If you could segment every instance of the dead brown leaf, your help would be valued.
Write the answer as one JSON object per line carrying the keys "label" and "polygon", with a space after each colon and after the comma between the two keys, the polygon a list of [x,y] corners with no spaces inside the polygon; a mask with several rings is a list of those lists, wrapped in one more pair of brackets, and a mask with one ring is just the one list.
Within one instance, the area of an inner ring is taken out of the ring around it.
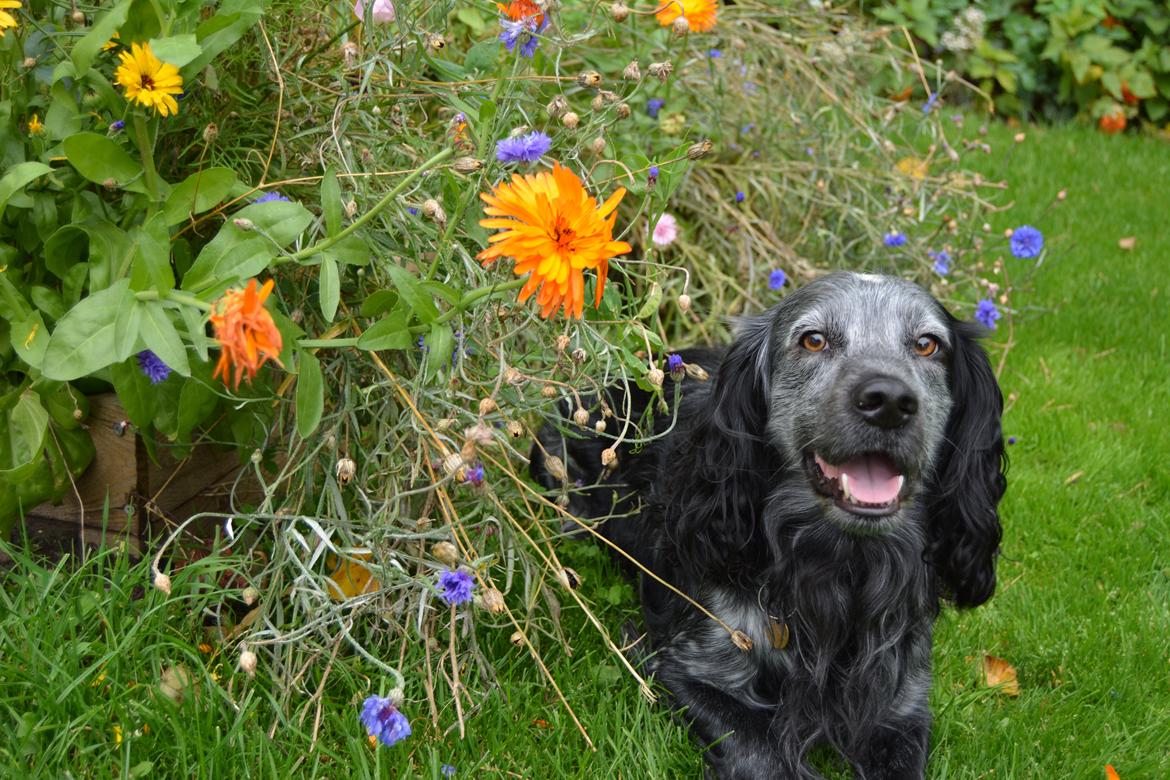
{"label": "dead brown leaf", "polygon": [[1126,251],[1130,251],[1134,249],[1136,244],[1136,237],[1134,236],[1122,237],[1118,242],[1119,248]]}
{"label": "dead brown leaf", "polygon": [[1005,660],[991,655],[985,654],[983,658],[982,666],[985,683],[988,687],[996,688],[1003,696],[1018,697],[1020,693],[1016,669]]}
{"label": "dead brown leaf", "polygon": [[177,704],[181,703],[192,684],[193,678],[189,670],[184,665],[181,664],[165,668],[161,676],[159,687],[162,693]]}
{"label": "dead brown leaf", "polygon": [[1082,470],[1078,470],[1072,474],[1065,480],[1064,485],[1070,485],[1080,480],[1081,477],[1083,477],[1085,472]]}

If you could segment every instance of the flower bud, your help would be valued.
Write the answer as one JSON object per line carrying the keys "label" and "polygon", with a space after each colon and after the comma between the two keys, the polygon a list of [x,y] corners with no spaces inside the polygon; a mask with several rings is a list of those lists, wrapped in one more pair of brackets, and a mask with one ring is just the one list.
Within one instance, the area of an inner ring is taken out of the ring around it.
{"label": "flower bud", "polygon": [[1063,189],[1058,192],[1057,197],[1057,201],[1064,201],[1067,197],[1067,191]]}
{"label": "flower bud", "polygon": [[692,301],[691,296],[685,293],[678,296],[677,303],[679,310],[685,313],[691,309]]}
{"label": "flower bud", "polygon": [[620,119],[628,118],[631,114],[631,110],[630,106],[626,103],[620,103],[617,108],[617,114]]}
{"label": "flower bud", "polygon": [[456,159],[452,164],[452,168],[456,171],[462,173],[472,173],[480,170],[484,166],[483,162],[475,158],[464,156]]}
{"label": "flower bud", "polygon": [[246,673],[250,677],[254,676],[257,667],[258,659],[255,653],[251,650],[245,649],[240,653],[238,664],[240,669]]}
{"label": "flower bud", "polygon": [[562,482],[567,481],[567,471],[562,460],[557,455],[546,454],[544,458],[544,467],[548,474],[555,480]]}
{"label": "flower bud", "polygon": [[592,140],[590,147],[593,153],[600,156],[605,150],[606,142],[603,137],[599,137]]}
{"label": "flower bud", "polygon": [[108,191],[114,191],[117,187],[117,181],[112,176],[103,180],[102,185],[103,188]]}
{"label": "flower bud", "polygon": [[478,412],[481,417],[498,410],[498,404],[492,397],[483,397],[478,404]]}
{"label": "flower bud", "polygon": [[438,561],[448,566],[455,566],[459,560],[459,554],[455,545],[448,541],[440,541],[431,546],[431,551],[432,557]]}
{"label": "flower bud", "polygon": [[523,436],[524,432],[523,426],[519,421],[513,420],[508,422],[506,429],[513,438],[519,438]]}
{"label": "flower bud", "polygon": [[557,578],[559,583],[568,590],[576,590],[580,587],[582,580],[575,570],[567,567],[560,569],[557,573]]}
{"label": "flower bud", "polygon": [[731,634],[731,639],[738,649],[746,652],[751,650],[753,646],[753,642],[749,636],[740,630],[734,630]]}
{"label": "flower bud", "polygon": [[592,99],[591,104],[591,108],[595,111],[599,111],[603,109],[604,105],[604,101],[600,94],[598,94]]}
{"label": "flower bud", "polygon": [[357,213],[358,209],[358,205],[355,200],[349,200],[344,207],[347,218],[353,218]]}
{"label": "flower bud", "polygon": [[606,421],[602,419],[597,421],[594,425],[594,431],[600,434],[604,433],[607,427]]}
{"label": "flower bud", "polygon": [[456,475],[458,479],[462,478],[461,472],[465,464],[462,455],[458,453],[454,453],[446,456],[443,460],[441,465],[444,475]]}
{"label": "flower bud", "polygon": [[503,371],[503,381],[508,384],[513,385],[517,385],[523,382],[525,379],[524,375],[517,369],[515,367],[509,366]]}
{"label": "flower bud", "polygon": [[648,69],[649,75],[664,83],[668,80],[673,70],[673,66],[671,62],[667,61],[665,62],[651,63]]}
{"label": "flower bud", "polygon": [[685,16],[679,15],[672,24],[672,31],[676,37],[684,37],[690,30],[690,25]]}
{"label": "flower bud", "polygon": [[216,123],[212,122],[207,124],[203,130],[202,137],[205,144],[211,144],[216,140],[219,134],[219,129]]}
{"label": "flower bud", "polygon": [[31,69],[37,65],[37,58],[29,56],[23,59],[22,66],[26,69]]}
{"label": "flower bud", "polygon": [[614,21],[619,23],[624,21],[630,15],[630,9],[625,5],[621,3],[613,3],[610,7],[611,16]]}
{"label": "flower bud", "polygon": [[427,46],[433,50],[436,51],[442,50],[447,45],[443,35],[436,33],[432,33],[427,36]]}
{"label": "flower bud", "polygon": [[600,86],[602,80],[601,74],[596,71],[586,71],[577,76],[577,81],[580,86],[588,88]]}
{"label": "flower bud", "polygon": [[541,389],[541,395],[545,398],[551,399],[557,397],[558,393],[558,390],[556,386],[552,384],[545,384]]}
{"label": "flower bud", "polygon": [[705,381],[709,379],[709,375],[707,371],[697,364],[687,363],[685,366],[686,375],[691,378],[700,381]]}
{"label": "flower bud", "polygon": [[172,585],[171,580],[167,574],[159,572],[154,575],[153,582],[153,586],[167,595],[170,595],[172,591]]}
{"label": "flower bud", "polygon": [[509,641],[515,646],[520,647],[525,644],[524,634],[518,630],[513,632],[511,636]]}
{"label": "flower bud", "polygon": [[1013,138],[1014,142],[1018,144],[1024,142],[1026,139],[1026,134],[1022,132],[1015,134]]}
{"label": "flower bud", "polygon": [[588,425],[590,417],[589,412],[585,409],[580,407],[573,413],[573,419],[576,424],[582,427],[584,427]]}
{"label": "flower bud", "polygon": [[639,81],[641,78],[641,72],[638,60],[634,58],[626,67],[623,72],[623,78],[632,81]]}
{"label": "flower bud", "polygon": [[341,47],[342,57],[345,68],[352,69],[356,66],[358,54],[358,47],[356,43],[352,41],[347,41]]}
{"label": "flower bud", "polygon": [[602,465],[607,468],[615,466],[618,459],[616,449],[611,447],[602,451],[600,458]]}
{"label": "flower bud", "polygon": [[586,351],[582,348],[578,347],[578,348],[572,351],[571,356],[575,362],[579,363],[583,363],[587,360],[587,355]]}
{"label": "flower bud", "polygon": [[242,592],[241,597],[246,606],[252,606],[257,603],[260,597],[260,592],[254,587],[247,587]]}
{"label": "flower bud", "polygon": [[242,231],[252,231],[255,227],[254,223],[249,219],[245,218],[233,218],[233,224]]}
{"label": "flower bud", "polygon": [[71,19],[75,24],[80,25],[84,24],[85,20],[85,16],[80,10],[76,9],[71,13]]}
{"label": "flower bud", "polygon": [[707,138],[688,147],[686,154],[689,160],[698,160],[710,154],[713,148],[713,143]]}
{"label": "flower bud", "polygon": [[568,102],[564,96],[560,95],[556,95],[546,106],[546,112],[551,117],[556,117],[560,116],[566,112],[568,108]]}
{"label": "flower bud", "polygon": [[661,387],[664,381],[665,375],[661,369],[656,367],[651,369],[647,372],[646,377],[647,381],[652,385],[656,387]]}
{"label": "flower bud", "polygon": [[445,227],[447,221],[447,217],[441,205],[434,199],[426,199],[422,206],[422,213],[427,217],[432,219],[441,227]]}
{"label": "flower bud", "polygon": [[561,115],[561,122],[564,127],[571,129],[573,129],[577,127],[579,123],[579,117],[575,112],[569,111]]}
{"label": "flower bud", "polygon": [[350,457],[346,456],[339,459],[335,465],[335,474],[338,482],[343,486],[348,484],[353,478],[356,472],[356,464]]}
{"label": "flower bud", "polygon": [[401,707],[405,698],[404,692],[401,688],[395,687],[388,692],[387,697],[395,708]]}
{"label": "flower bud", "polygon": [[557,354],[563,353],[566,350],[570,343],[570,337],[564,333],[557,336],[555,343]]}

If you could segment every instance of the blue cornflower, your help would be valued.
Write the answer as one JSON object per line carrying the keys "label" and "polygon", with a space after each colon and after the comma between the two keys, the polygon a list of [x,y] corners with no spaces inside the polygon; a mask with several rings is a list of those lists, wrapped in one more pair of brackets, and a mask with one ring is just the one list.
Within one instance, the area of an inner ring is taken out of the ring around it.
{"label": "blue cornflower", "polygon": [[548,23],[548,19],[542,19],[539,25],[533,18],[518,20],[500,19],[503,30],[499,35],[499,40],[504,44],[507,51],[512,52],[519,42],[521,56],[529,58],[533,57],[539,45],[539,39],[537,35],[544,30]]}
{"label": "blue cornflower", "polygon": [[937,92],[931,92],[927,100],[922,109],[924,114],[929,114],[937,105],[939,96]]}
{"label": "blue cornflower", "polygon": [[541,131],[535,131],[522,136],[502,139],[497,143],[496,157],[500,163],[535,162],[551,149],[551,138]]}
{"label": "blue cornflower", "polygon": [[148,349],[142,351],[137,354],[137,359],[142,373],[149,379],[152,384],[158,384],[165,380],[170,374],[172,369],[168,366],[152,351]]}
{"label": "blue cornflower", "polygon": [[717,59],[722,57],[722,51],[716,48],[711,48],[708,53],[709,57],[713,59]]}
{"label": "blue cornflower", "polygon": [[745,199],[745,193],[742,191],[737,191],[734,196],[735,203],[742,203]]}
{"label": "blue cornflower", "polygon": [[815,155],[815,151],[813,147],[809,146],[810,147],[806,147],[804,151],[805,151],[806,155],[811,157]]}
{"label": "blue cornflower", "polygon": [[482,485],[484,481],[485,475],[484,467],[481,463],[477,463],[465,471],[464,481],[473,486],[478,487]]}
{"label": "blue cornflower", "polygon": [[900,247],[907,243],[907,237],[902,233],[898,231],[893,231],[886,234],[883,238],[884,245],[888,247]]}
{"label": "blue cornflower", "polygon": [[110,124],[108,130],[110,134],[115,134],[122,131],[125,126],[125,122],[122,120],[117,120]]}
{"label": "blue cornflower", "polygon": [[456,769],[453,765],[447,764],[443,764],[440,770],[441,774],[446,777],[452,777],[456,774]]}
{"label": "blue cornflower", "polygon": [[413,216],[417,216],[419,212],[418,208],[414,207],[407,207],[408,213]]}
{"label": "blue cornflower", "polygon": [[951,258],[949,254],[946,250],[941,250],[937,252],[929,251],[928,256],[933,262],[933,267],[936,273],[945,277],[949,272]]}
{"label": "blue cornflower", "polygon": [[265,193],[254,200],[254,203],[263,203],[275,201],[289,202],[289,198],[286,197],[275,191],[271,191]]}
{"label": "blue cornflower", "polygon": [[660,171],[658,165],[650,165],[647,172],[648,178],[648,183],[652,185],[657,183]]}
{"label": "blue cornflower", "polygon": [[648,115],[652,118],[657,118],[661,109],[665,104],[666,100],[659,98],[651,98],[647,101],[646,110]]}
{"label": "blue cornflower", "polygon": [[411,735],[411,729],[406,716],[401,713],[389,698],[372,695],[364,701],[360,716],[360,720],[367,730],[368,734],[375,737],[385,745],[391,746]]}
{"label": "blue cornflower", "polygon": [[751,132],[756,127],[755,123],[746,123],[741,129],[741,134],[745,135]]}
{"label": "blue cornflower", "polygon": [[768,285],[771,290],[778,291],[785,285],[787,278],[786,273],[780,269],[773,269],[769,275]]}
{"label": "blue cornflower", "polygon": [[471,601],[475,584],[470,574],[464,571],[444,571],[440,575],[437,587],[441,596],[448,604],[457,605]]}
{"label": "blue cornflower", "polygon": [[983,299],[978,302],[975,314],[975,318],[988,329],[996,329],[996,321],[1002,316],[995,304],[990,298]]}
{"label": "blue cornflower", "polygon": [[667,368],[672,377],[679,378],[685,373],[685,369],[684,362],[680,355],[674,353],[670,353],[667,359]]}
{"label": "blue cornflower", "polygon": [[1017,438],[1014,436],[1009,436],[1007,440],[1007,444],[1012,445],[1013,445],[1017,442]]}
{"label": "blue cornflower", "polygon": [[1013,231],[1010,240],[1010,248],[1014,257],[1022,259],[1030,259],[1038,256],[1044,247],[1044,241],[1042,233],[1037,229],[1028,225],[1023,225]]}

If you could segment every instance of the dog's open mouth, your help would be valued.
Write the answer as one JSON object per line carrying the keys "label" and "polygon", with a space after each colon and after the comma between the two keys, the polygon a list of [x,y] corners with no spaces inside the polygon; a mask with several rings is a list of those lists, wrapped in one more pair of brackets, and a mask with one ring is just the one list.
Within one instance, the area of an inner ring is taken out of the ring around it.
{"label": "dog's open mouth", "polygon": [[835,465],[829,463],[817,453],[808,458],[812,484],[818,492],[834,500],[839,507],[855,514],[876,517],[891,515],[899,509],[902,492],[907,480],[890,457],[877,453],[869,453]]}

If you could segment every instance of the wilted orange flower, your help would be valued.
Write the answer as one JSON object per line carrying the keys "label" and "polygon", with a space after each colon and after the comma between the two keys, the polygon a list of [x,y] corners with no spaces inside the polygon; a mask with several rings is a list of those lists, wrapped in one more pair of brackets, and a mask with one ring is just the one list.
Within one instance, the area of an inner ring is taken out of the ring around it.
{"label": "wilted orange flower", "polygon": [[689,25],[689,29],[694,32],[706,32],[715,27],[718,7],[718,0],[661,0],[659,9],[655,14],[661,26],[670,26],[680,16],[684,17]]}
{"label": "wilted orange flower", "polygon": [[538,27],[543,23],[545,13],[531,0],[513,0],[505,6],[502,2],[496,4],[499,11],[513,21],[525,21],[529,19],[533,19]]}
{"label": "wilted orange flower", "polygon": [[279,357],[282,347],[282,337],[264,303],[274,286],[274,280],[270,279],[257,291],[255,279],[250,279],[245,290],[229,289],[213,307],[210,319],[222,351],[212,379],[221,377],[227,385],[230,371],[234,368],[234,388],[238,387],[245,373],[251,383],[262,365],[270,359],[283,367]]}
{"label": "wilted orange flower", "polygon": [[519,294],[519,301],[525,301],[535,293],[545,319],[563,306],[566,315],[581,318],[583,309],[584,289],[583,268],[597,268],[595,306],[600,304],[610,258],[630,252],[630,244],[612,239],[616,208],[627,190],[619,187],[601,206],[584,188],[580,179],[573,172],[555,162],[552,170],[529,175],[514,174],[510,182],[501,182],[490,193],[481,193],[480,197],[488,204],[484,210],[488,217],[479,222],[484,227],[505,229],[489,237],[490,246],[476,256],[487,266],[504,255],[515,259],[514,274],[529,276]]}

